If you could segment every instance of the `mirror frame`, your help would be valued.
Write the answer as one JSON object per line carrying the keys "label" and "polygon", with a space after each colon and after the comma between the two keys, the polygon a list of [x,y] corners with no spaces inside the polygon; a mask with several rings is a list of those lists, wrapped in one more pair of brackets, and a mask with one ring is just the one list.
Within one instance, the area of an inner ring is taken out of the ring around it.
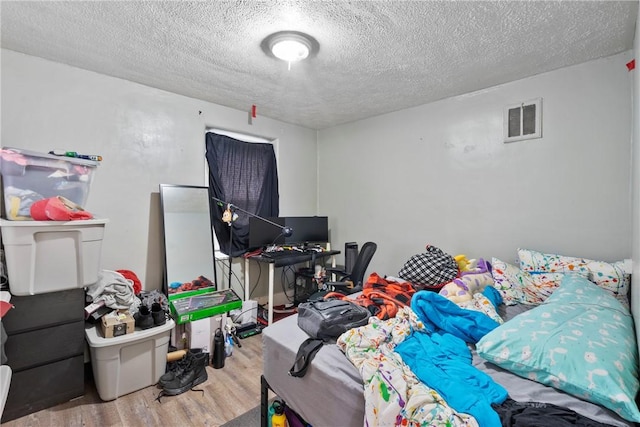
{"label": "mirror frame", "polygon": [[[168,184],[159,184],[160,203],[161,211],[162,236],[164,260],[163,277],[163,291],[167,296],[169,293],[169,282],[168,259],[167,248],[166,225],[166,212],[167,196],[164,190],[173,189],[180,189],[178,188],[203,190],[206,194],[208,210],[207,215],[207,221],[209,225],[210,244],[211,252],[211,261],[213,268],[213,276],[212,281],[215,285],[217,290],[222,288],[217,282],[217,270],[215,254],[216,254],[216,249],[215,245],[216,239],[211,221],[211,205],[208,194],[208,187],[203,186]],[[197,273],[193,278],[197,278]]]}

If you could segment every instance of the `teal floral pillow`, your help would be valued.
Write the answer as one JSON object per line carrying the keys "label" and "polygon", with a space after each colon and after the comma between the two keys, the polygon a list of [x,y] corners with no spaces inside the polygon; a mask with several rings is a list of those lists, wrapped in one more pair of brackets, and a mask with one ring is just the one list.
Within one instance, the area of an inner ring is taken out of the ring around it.
{"label": "teal floral pillow", "polygon": [[553,294],[541,305],[517,316],[484,336],[476,346],[479,355],[489,361],[520,376],[555,388],[610,409],[629,421],[640,422],[640,412],[634,400],[639,387],[637,373],[638,353],[632,317],[628,309],[610,294],[585,278],[575,274],[567,274]]}

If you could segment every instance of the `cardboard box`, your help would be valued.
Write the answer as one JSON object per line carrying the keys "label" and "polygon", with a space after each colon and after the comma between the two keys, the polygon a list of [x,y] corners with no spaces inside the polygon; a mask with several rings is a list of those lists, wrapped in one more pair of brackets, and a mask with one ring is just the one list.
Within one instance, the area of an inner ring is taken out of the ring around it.
{"label": "cardboard box", "polygon": [[135,321],[132,315],[127,311],[114,311],[107,314],[102,317],[101,322],[102,330],[104,338],[112,338],[128,334],[133,333],[135,328]]}
{"label": "cardboard box", "polygon": [[233,310],[242,307],[242,301],[234,291],[230,289],[220,290],[205,288],[200,290],[183,292],[169,295],[170,308],[177,325],[202,319]]}
{"label": "cardboard box", "polygon": [[213,317],[187,322],[186,325],[186,331],[188,335],[188,344],[190,348],[201,348],[205,352],[210,352],[212,343],[213,335],[215,331],[212,327]]}

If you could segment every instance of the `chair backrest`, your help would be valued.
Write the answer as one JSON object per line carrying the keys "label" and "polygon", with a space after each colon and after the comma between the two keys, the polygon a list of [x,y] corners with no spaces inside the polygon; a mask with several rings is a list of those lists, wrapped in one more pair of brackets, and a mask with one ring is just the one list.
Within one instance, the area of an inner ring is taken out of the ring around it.
{"label": "chair backrest", "polygon": [[352,271],[354,265],[358,256],[358,246],[357,242],[345,242],[345,258],[344,271],[349,275]]}
{"label": "chair backrest", "polygon": [[360,250],[351,272],[350,277],[353,282],[354,286],[363,286],[364,276],[371,260],[377,249],[377,244],[373,242],[366,242]]}

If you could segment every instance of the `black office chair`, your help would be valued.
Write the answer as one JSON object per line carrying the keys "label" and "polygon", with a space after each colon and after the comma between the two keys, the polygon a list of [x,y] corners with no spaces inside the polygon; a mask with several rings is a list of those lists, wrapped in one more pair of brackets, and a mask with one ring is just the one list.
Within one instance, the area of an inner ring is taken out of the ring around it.
{"label": "black office chair", "polygon": [[338,277],[336,282],[326,282],[327,288],[342,293],[349,294],[361,291],[364,283],[364,276],[371,260],[377,249],[377,244],[373,242],[366,242],[361,248],[353,266],[351,272],[330,268],[326,269],[327,275],[334,274]]}

